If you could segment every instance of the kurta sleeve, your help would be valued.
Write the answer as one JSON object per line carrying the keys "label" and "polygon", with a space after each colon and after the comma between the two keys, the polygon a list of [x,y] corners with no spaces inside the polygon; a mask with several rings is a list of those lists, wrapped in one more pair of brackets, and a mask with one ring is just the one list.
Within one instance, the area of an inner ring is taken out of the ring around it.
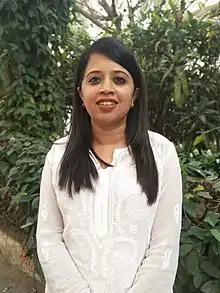
{"label": "kurta sleeve", "polygon": [[52,184],[51,151],[48,152],[42,174],[40,192],[40,199],[38,219],[36,238],[37,238],[37,251],[39,259],[46,281],[46,292],[51,293],[89,293],[90,291],[87,283],[82,278],[63,241],[62,232],[63,234],[63,219],[57,203],[56,196]]}
{"label": "kurta sleeve", "polygon": [[179,250],[179,246],[181,227],[182,203],[182,186],[181,171],[177,154],[174,145],[172,144],[164,161],[163,168],[162,185],[160,189],[159,200],[152,228],[150,244],[146,251],[145,257],[138,271],[133,285],[128,292],[131,293],[172,293],[178,264]]}

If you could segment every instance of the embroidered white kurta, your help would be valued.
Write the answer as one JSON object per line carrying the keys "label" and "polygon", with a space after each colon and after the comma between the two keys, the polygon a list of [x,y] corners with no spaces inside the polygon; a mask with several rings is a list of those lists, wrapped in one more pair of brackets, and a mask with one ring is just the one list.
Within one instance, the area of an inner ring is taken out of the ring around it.
{"label": "embroidered white kurta", "polygon": [[159,189],[157,201],[152,206],[148,206],[146,196],[137,182],[135,164],[127,148],[114,150],[112,166],[102,170],[98,161],[91,153],[91,157],[98,171],[99,178],[95,185],[95,193],[84,190],[70,198],[67,192],[58,188],[58,178],[59,164],[65,149],[67,137],[61,139],[54,143],[47,155],[42,175],[37,233],[37,247],[39,259],[46,279],[46,293],[172,293],[173,286],[177,269],[181,226],[182,196],[181,170],[174,145],[164,137],[154,132],[149,132],[151,143],[159,174]]}

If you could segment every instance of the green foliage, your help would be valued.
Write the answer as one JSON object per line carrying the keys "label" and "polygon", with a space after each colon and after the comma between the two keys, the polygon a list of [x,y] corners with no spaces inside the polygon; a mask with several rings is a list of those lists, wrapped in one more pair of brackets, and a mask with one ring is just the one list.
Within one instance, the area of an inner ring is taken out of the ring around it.
{"label": "green foliage", "polygon": [[56,58],[52,55],[48,45],[49,42],[53,44],[54,55],[56,55],[62,42],[63,38],[67,31],[67,25],[69,21],[69,5],[68,1],[31,1],[22,0],[20,1],[3,1],[0,8],[2,33],[0,41],[1,61],[3,69],[1,94],[2,92],[2,97],[0,107],[1,125],[12,133],[19,132],[40,137],[43,133],[49,135],[53,132],[62,132],[64,127],[65,110],[64,89],[62,82],[59,78],[59,71]]}
{"label": "green foliage", "polygon": [[38,0],[32,1],[23,0],[9,1],[0,2],[0,94],[1,98],[0,103],[0,179],[1,197],[11,198],[11,204],[9,208],[9,214],[13,207],[19,207],[24,213],[19,222],[27,233],[27,243],[28,253],[33,256],[35,252],[34,245],[39,196],[40,180],[42,168],[46,154],[55,138],[64,134],[70,107],[73,89],[74,69],[81,52],[90,42],[90,38],[84,29],[76,22],[74,14],[74,7],[70,7],[71,1],[66,0],[60,1],[43,1]]}
{"label": "green foliage", "polygon": [[182,147],[178,149],[183,176],[184,197],[183,206],[183,224],[181,237],[180,258],[177,276],[175,286],[175,293],[195,292],[200,293],[215,293],[219,292],[220,286],[220,175],[220,153],[212,154],[210,150],[206,151],[200,151],[195,149],[193,153],[189,153]]}
{"label": "green foliage", "polygon": [[204,145],[208,148],[213,147],[213,141],[220,151],[220,126],[220,100],[219,96],[220,88],[220,65],[219,61],[220,49],[220,28],[218,24],[195,19],[189,14],[188,20],[180,21],[172,10],[159,8],[149,11],[143,11],[139,21],[134,25],[129,27],[120,34],[123,39],[132,47],[145,73],[148,87],[150,101],[149,105],[151,125],[153,129],[170,137],[173,141],[191,143],[196,138],[199,133],[204,133],[202,139]]}
{"label": "green foliage", "polygon": [[[1,165],[1,174],[5,180],[4,184],[1,189],[1,195],[2,197],[11,195],[11,204],[9,208],[9,212],[14,207],[19,206],[24,212],[23,217],[19,222],[24,224],[22,228],[28,228],[30,237],[31,236],[32,238],[35,232],[38,208],[40,179],[43,165],[44,164],[45,156],[51,144],[49,140],[38,138],[37,139],[33,137],[17,133],[14,137],[10,139],[10,144],[0,147],[1,159],[0,163]],[[0,138],[6,142],[7,137]]]}
{"label": "green foliage", "polygon": [[40,1],[29,2],[25,0],[21,0],[18,5],[17,1],[4,1],[0,11],[2,16],[1,21],[2,32],[0,41],[1,63],[2,64],[1,85],[0,91],[2,96],[0,107],[1,125],[12,133],[19,132],[40,137],[43,135],[48,136],[54,132],[62,134],[65,126],[66,118],[66,110],[67,104],[70,104],[70,84],[69,79],[73,77],[73,69],[81,48],[82,50],[89,42],[89,37],[83,29],[79,30],[75,34],[77,26],[69,27],[69,1]]}

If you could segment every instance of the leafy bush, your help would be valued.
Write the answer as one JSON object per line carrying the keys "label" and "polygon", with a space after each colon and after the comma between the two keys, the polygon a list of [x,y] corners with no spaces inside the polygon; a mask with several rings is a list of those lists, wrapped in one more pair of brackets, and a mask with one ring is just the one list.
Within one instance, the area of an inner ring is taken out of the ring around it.
{"label": "leafy bush", "polygon": [[19,225],[24,229],[27,234],[27,240],[26,247],[28,255],[34,255],[35,241],[35,236],[39,199],[40,178],[41,178],[42,167],[44,163],[45,157],[52,143],[45,139],[37,139],[26,135],[18,134],[15,136],[10,136],[9,143],[5,144],[5,141],[7,141],[8,137],[0,137],[3,139],[4,145],[0,147],[1,158],[0,162],[1,168],[1,175],[4,180],[1,185],[1,189],[0,191],[2,199],[5,197],[9,197],[11,201],[8,207],[8,212],[14,212],[18,206],[23,212],[22,217],[20,216],[17,220]]}
{"label": "leafy bush", "polygon": [[213,147],[213,141],[220,152],[220,117],[219,113],[220,109],[220,100],[219,96],[220,88],[220,64],[219,60],[220,52],[220,26],[216,23],[209,21],[203,21],[194,19],[190,12],[187,20],[177,19],[172,9],[166,9],[162,7],[151,10],[147,10],[143,12],[136,24],[129,27],[121,32],[121,36],[133,49],[145,73],[148,87],[150,101],[149,105],[150,111],[150,117],[152,129],[164,134],[177,143],[182,142],[190,143],[197,137],[198,133],[206,132],[202,138],[204,143],[199,145],[208,148]]}
{"label": "leafy bush", "polygon": [[189,293],[193,292],[202,293],[218,293],[220,289],[220,153],[212,154],[210,150],[199,152],[196,148],[193,153],[187,153],[186,150],[179,148],[179,154],[183,176],[184,191],[183,214],[183,225],[181,237],[180,258],[179,266],[175,286],[175,293]]}
{"label": "leafy bush", "polygon": [[[72,83],[75,65],[81,52],[89,43],[90,39],[85,30],[76,23],[74,12],[70,5],[70,1],[43,1],[38,0],[34,1],[21,0],[17,1],[12,0],[0,2],[0,93],[1,97],[0,104],[0,189],[0,202],[3,196],[12,199],[9,209],[13,214],[15,206],[23,211],[23,216],[19,221],[18,225],[22,224],[27,234],[27,241],[28,253],[32,255],[35,251],[35,239],[36,221],[38,209],[40,176],[46,153],[54,140],[60,135],[64,135],[72,96]],[[72,23],[70,27],[70,19],[72,19]]]}
{"label": "leafy bush", "polygon": [[13,133],[18,132],[40,137],[43,135],[48,136],[53,132],[61,132],[64,126],[65,110],[64,89],[62,82],[59,78],[59,70],[55,56],[52,55],[48,45],[50,41],[53,45],[52,49],[55,53],[59,50],[59,46],[62,42],[62,36],[66,34],[69,20],[69,5],[67,1],[60,1],[64,3],[59,5],[58,1],[46,1],[43,5],[41,0],[32,2],[25,0],[18,1],[3,1],[0,7],[1,18],[0,23],[2,30],[0,37],[0,54],[2,66],[2,73],[0,77],[2,84],[1,88],[2,98],[0,105],[1,126],[9,132]]}

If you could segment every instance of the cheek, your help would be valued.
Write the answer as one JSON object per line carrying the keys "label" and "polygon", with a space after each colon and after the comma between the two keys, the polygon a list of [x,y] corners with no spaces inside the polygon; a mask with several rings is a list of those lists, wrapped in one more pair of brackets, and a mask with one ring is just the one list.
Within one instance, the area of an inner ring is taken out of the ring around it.
{"label": "cheek", "polygon": [[119,90],[118,92],[120,99],[123,104],[128,104],[130,105],[132,101],[133,95],[133,90],[129,87],[130,88]]}
{"label": "cheek", "polygon": [[93,103],[97,96],[97,91],[98,91],[96,87],[82,87],[82,97],[84,104],[88,104]]}
{"label": "cheek", "polygon": [[89,87],[91,88],[84,87],[86,88],[82,88],[82,99],[85,107],[87,111],[91,116],[94,111],[95,103],[97,96],[97,89],[94,88],[96,87]]}

